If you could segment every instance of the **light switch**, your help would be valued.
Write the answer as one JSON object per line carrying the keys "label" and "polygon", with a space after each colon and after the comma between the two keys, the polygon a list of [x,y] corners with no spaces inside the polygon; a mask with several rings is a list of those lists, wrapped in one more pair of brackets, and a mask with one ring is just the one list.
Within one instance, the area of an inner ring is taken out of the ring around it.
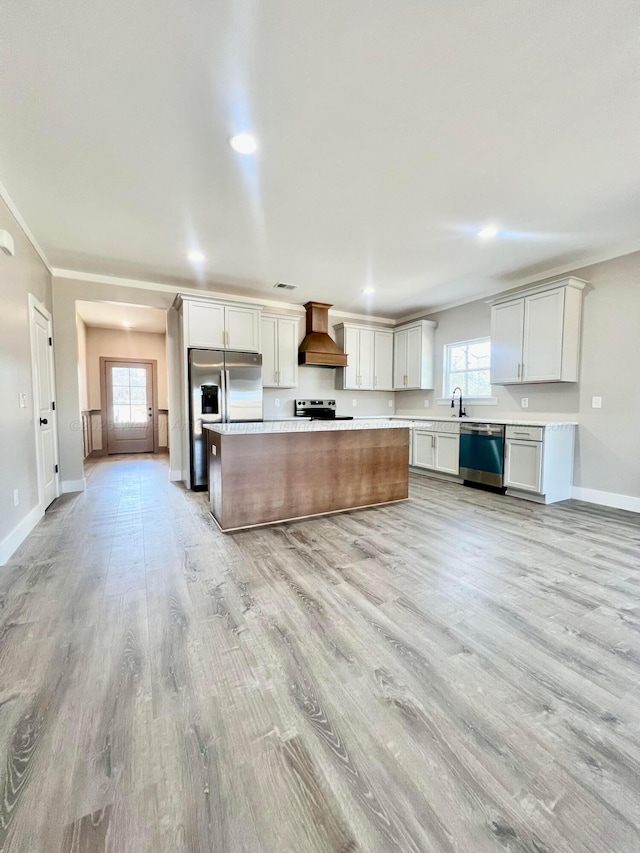
{"label": "light switch", "polygon": [[275,407],[280,407],[280,399],[276,397],[274,403]]}
{"label": "light switch", "polygon": [[524,397],[526,398],[521,398],[521,408],[528,408],[529,403],[528,398]]}
{"label": "light switch", "polygon": [[391,409],[393,406],[393,399],[389,399],[388,401],[388,405]]}
{"label": "light switch", "polygon": [[355,397],[352,401],[353,408],[357,406],[357,400]]}
{"label": "light switch", "polygon": [[602,397],[600,396],[593,396],[592,399],[592,408],[602,408]]}
{"label": "light switch", "polygon": [[424,408],[429,408],[430,404],[430,402],[428,398],[425,398],[424,401]]}
{"label": "light switch", "polygon": [[27,397],[26,393],[20,391],[19,396],[19,404],[21,408],[26,408],[27,406]]}

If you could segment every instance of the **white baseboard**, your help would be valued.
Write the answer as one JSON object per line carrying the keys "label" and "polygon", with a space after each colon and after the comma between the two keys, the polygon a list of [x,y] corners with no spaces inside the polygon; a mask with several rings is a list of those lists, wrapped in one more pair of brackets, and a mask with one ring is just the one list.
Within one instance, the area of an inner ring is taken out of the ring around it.
{"label": "white baseboard", "polygon": [[44,513],[39,504],[31,510],[28,514],[0,543],[0,566],[5,565],[12,555],[27,537],[44,515]]}
{"label": "white baseboard", "polygon": [[571,496],[573,499],[629,511],[640,513],[640,497],[637,497],[578,487],[573,486]]}
{"label": "white baseboard", "polygon": [[62,493],[66,493],[81,492],[85,490],[86,486],[86,477],[81,479],[73,480],[63,480],[61,485],[62,487]]}
{"label": "white baseboard", "polygon": [[169,474],[169,478],[170,482],[178,482],[183,480],[183,474],[181,470],[170,470]]}

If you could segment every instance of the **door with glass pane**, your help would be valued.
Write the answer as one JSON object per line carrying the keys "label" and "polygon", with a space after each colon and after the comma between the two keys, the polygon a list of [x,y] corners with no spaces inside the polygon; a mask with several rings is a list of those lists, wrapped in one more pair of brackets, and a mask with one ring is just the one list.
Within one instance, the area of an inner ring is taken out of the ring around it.
{"label": "door with glass pane", "polygon": [[153,362],[104,359],[105,378],[107,430],[107,454],[146,452],[154,452],[154,389]]}

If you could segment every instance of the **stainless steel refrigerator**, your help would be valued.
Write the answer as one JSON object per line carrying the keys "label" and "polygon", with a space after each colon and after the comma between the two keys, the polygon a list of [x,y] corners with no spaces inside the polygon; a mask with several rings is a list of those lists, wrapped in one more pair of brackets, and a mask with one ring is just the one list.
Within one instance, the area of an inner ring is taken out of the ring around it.
{"label": "stainless steel refrigerator", "polygon": [[191,349],[189,353],[189,409],[191,488],[195,490],[207,489],[208,482],[206,431],[202,430],[204,423],[233,423],[263,421],[262,393],[262,356],[254,353]]}

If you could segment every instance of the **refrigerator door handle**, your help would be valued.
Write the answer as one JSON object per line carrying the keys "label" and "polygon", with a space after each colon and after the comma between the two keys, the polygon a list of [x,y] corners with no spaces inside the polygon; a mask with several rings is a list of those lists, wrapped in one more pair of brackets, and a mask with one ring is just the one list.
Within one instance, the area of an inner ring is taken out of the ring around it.
{"label": "refrigerator door handle", "polygon": [[221,422],[223,423],[228,422],[227,402],[228,384],[228,371],[222,368],[221,373],[220,404]]}

